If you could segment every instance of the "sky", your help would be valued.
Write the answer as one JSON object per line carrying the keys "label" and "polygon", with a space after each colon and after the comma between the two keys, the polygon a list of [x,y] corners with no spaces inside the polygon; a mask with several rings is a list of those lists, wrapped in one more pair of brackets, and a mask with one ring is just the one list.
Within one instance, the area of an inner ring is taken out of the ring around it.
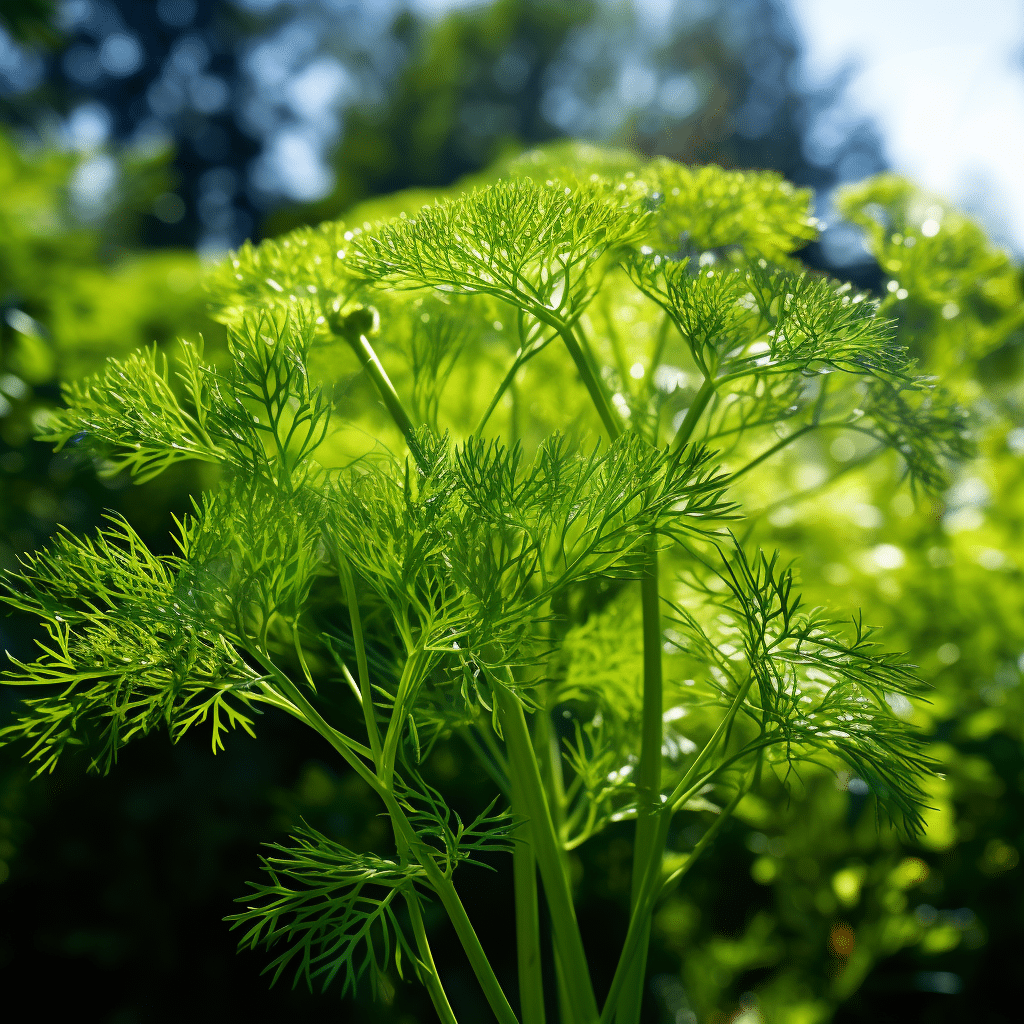
{"label": "sky", "polygon": [[[844,91],[811,128],[805,145],[827,149],[850,127],[868,118],[876,125],[889,166],[980,219],[992,238],[1024,257],[1024,0],[775,0],[788,8],[804,47],[796,83],[813,90],[833,81],[842,69],[851,69]],[[264,150],[253,168],[254,181],[265,193],[309,201],[329,192],[332,182],[328,156],[343,126],[334,109],[355,87],[350,75],[335,57],[310,58],[317,44],[312,22],[286,18],[275,33],[250,47],[241,61],[252,93],[245,110],[266,126]],[[176,47],[163,77],[150,91],[150,106],[173,101],[182,84],[164,80],[185,60],[204,84],[201,97],[209,107],[217,85],[223,102],[228,86],[205,71],[207,62]],[[603,0],[608,4],[633,2],[654,38],[668,29],[674,11],[713,11],[717,0]],[[97,58],[108,75],[123,77],[135,69],[141,53],[137,39],[123,28],[104,39]],[[68,122],[73,145],[88,150],[102,143],[111,130],[109,113],[92,102],[76,110]],[[0,74],[28,76],[20,91],[39,83],[44,70],[39,56],[21,52],[0,33]],[[409,2],[423,14],[439,15],[454,7],[482,6],[487,0],[362,0],[383,26],[387,15]],[[66,0],[61,9],[66,21],[100,6],[81,0]],[[157,10],[185,8],[195,13],[195,0],[160,0]],[[282,0],[235,0],[254,9],[268,10],[282,4]],[[289,124],[277,124],[270,115],[284,104],[291,112]],[[829,220],[828,196],[822,196],[818,209]],[[83,182],[91,188],[107,179]],[[229,244],[218,235],[216,245]]]}
{"label": "sky", "polygon": [[839,108],[873,117],[892,168],[978,216],[995,239],[1024,254],[1024,3],[1019,0],[971,0],[967,3],[950,0],[791,0],[791,11],[808,47],[801,73],[807,85],[821,84],[847,63],[856,68]]}
{"label": "sky", "polygon": [[[806,45],[800,77],[809,88],[828,82],[846,65],[857,69],[831,116],[854,123],[866,114],[876,122],[891,168],[978,217],[995,240],[1024,255],[1024,0],[787,0],[791,14]],[[668,20],[676,0],[632,0],[652,26]],[[471,6],[480,0],[413,0],[424,14]]]}

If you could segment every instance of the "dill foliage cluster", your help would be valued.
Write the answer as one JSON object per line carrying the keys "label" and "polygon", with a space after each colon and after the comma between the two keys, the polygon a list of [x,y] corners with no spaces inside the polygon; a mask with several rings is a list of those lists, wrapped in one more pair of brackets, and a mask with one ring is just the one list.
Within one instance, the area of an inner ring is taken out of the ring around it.
{"label": "dill foliage cluster", "polygon": [[[920,823],[921,775],[928,769],[913,733],[892,708],[920,687],[905,660],[882,649],[858,617],[802,605],[793,568],[749,541],[744,486],[788,447],[851,431],[896,454],[915,486],[941,485],[944,460],[964,453],[964,415],[920,374],[869,296],[804,268],[791,255],[816,235],[808,197],[772,173],[739,173],[572,145],[530,153],[424,208],[401,195],[365,207],[365,218],[323,225],[240,251],[210,274],[210,296],[230,338],[226,356],[183,342],[174,360],[143,350],[66,389],[66,405],[41,427],[42,439],[93,454],[101,471],[147,479],[184,460],[208,462],[217,481],[176,526],[177,554],[157,555],[118,517],[92,538],[64,534],[7,580],[6,602],[43,620],[49,637],[36,661],[17,665],[8,682],[43,689],[3,733],[46,772],[71,748],[83,748],[93,770],[108,771],[131,738],[165,725],[173,738],[205,724],[216,750],[235,726],[252,735],[266,706],[305,722],[375,794],[394,831],[387,855],[356,852],[308,827],[262,857],[264,873],[232,919],[244,946],[270,946],[274,979],[290,970],[312,985],[383,986],[396,974],[425,984],[441,1021],[455,1022],[424,928],[424,901],[443,906],[497,1021],[542,1024],[548,988],[562,1022],[634,1024],[639,1018],[652,913],[764,775],[844,768],[869,784],[881,813],[913,830]],[[568,854],[612,823],[635,818],[630,924],[611,983],[595,986],[575,912]],[[519,992],[504,991],[458,895],[458,865],[506,853],[514,877]],[[420,770],[434,743],[455,737],[493,779],[496,801],[474,822],[462,822]],[[685,817],[703,826],[690,849],[668,840]]]}

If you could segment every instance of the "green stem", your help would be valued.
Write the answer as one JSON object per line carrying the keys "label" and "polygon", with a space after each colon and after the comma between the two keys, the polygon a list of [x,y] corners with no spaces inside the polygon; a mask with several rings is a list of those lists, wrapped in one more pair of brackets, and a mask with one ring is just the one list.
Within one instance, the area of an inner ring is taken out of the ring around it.
{"label": "green stem", "polygon": [[767,449],[729,477],[729,483],[733,482],[805,434],[819,428],[815,424],[804,425],[804,426],[781,440]]}
{"label": "green stem", "polygon": [[553,924],[554,937],[565,972],[565,979],[572,1004],[584,1024],[592,1024],[598,1017],[597,1006],[568,880],[563,868],[559,842],[547,803],[536,757],[520,702],[502,683],[494,679],[494,692],[509,758],[514,790],[520,793],[533,837],[534,848]]}
{"label": "green stem", "polygon": [[666,802],[669,808],[674,807],[682,795],[686,794],[694,777],[700,769],[713,754],[723,736],[728,730],[753,682],[752,674],[738,691],[725,717],[698,756],[691,765]]}
{"label": "green stem", "polygon": [[613,440],[621,434],[623,429],[621,419],[616,413],[609,402],[607,391],[588,352],[580,343],[570,328],[558,331],[580,373],[609,437]]}
{"label": "green stem", "polygon": [[289,622],[289,625],[293,640],[293,644],[300,668],[307,684],[314,693],[316,693],[316,687],[308,666],[302,646],[298,628],[297,620],[294,619]]}
{"label": "green stem", "polygon": [[712,377],[708,375],[703,381],[680,426],[672,443],[672,451],[674,455],[680,452],[690,438],[699,419],[716,390],[716,383]]}
{"label": "green stem", "polygon": [[507,758],[494,732],[489,718],[481,715],[478,730],[490,755],[507,780],[511,779],[511,775]]}
{"label": "green stem", "polygon": [[390,788],[395,769],[398,747],[407,716],[407,712],[419,682],[417,675],[420,670],[422,650],[416,647],[407,659],[398,684],[394,705],[384,740],[382,753],[381,776],[384,785]]}
{"label": "green stem", "polygon": [[684,864],[683,864],[665,879],[658,894],[659,899],[663,898],[676,888],[681,880],[722,828],[725,822],[732,814],[750,787],[740,787],[731,801],[717,816],[715,820],[699,841]]}
{"label": "green stem", "polygon": [[[557,946],[554,946],[555,982],[558,994],[558,1020],[563,1024],[580,1024],[580,1019],[572,1008],[572,996],[569,990],[569,985],[565,975],[565,970],[562,966],[562,958]],[[554,929],[552,929],[552,945],[554,945]]]}
{"label": "green stem", "polygon": [[515,359],[503,378],[484,413],[473,432],[472,437],[479,438],[499,401],[513,381],[516,374],[523,364],[520,353]]}
{"label": "green stem", "polygon": [[351,346],[361,364],[373,381],[386,408],[403,435],[410,451],[421,470],[426,470],[427,466],[416,436],[415,428],[383,366],[365,334],[346,332],[344,336]]}
{"label": "green stem", "polygon": [[[735,809],[747,789],[741,787],[729,805],[720,812],[719,816],[695,847],[686,863],[659,886],[660,865],[650,864],[645,877],[639,912],[634,911],[620,957],[600,1020],[600,1024],[610,1024],[621,991],[626,980],[630,964],[639,951],[645,930],[649,930],[651,915],[659,899],[674,887],[701,854],[710,844]],[[666,839],[672,814],[667,808],[660,816],[659,834]]]}
{"label": "green stem", "polygon": [[440,870],[430,849],[420,840],[393,793],[387,790],[383,796],[396,832],[396,840],[406,843],[424,869],[428,883],[438,895],[458,936],[492,1011],[500,1024],[519,1024],[492,969],[486,954],[450,878]]}
{"label": "green stem", "polygon": [[778,741],[778,736],[767,735],[749,743],[736,753],[721,762],[690,785],[689,789],[683,792],[668,805],[673,812],[683,809],[687,801],[697,794],[706,786],[714,781],[716,777],[738,762],[751,754],[756,753],[762,755],[764,751]]}
{"label": "green stem", "polygon": [[849,461],[820,483],[806,489],[783,496],[758,509],[747,512],[747,519],[752,522],[765,515],[782,505],[792,505],[810,498],[827,490],[843,477],[862,468],[888,449],[887,445],[882,444]]}
{"label": "green stem", "polygon": [[653,536],[648,540],[641,590],[643,648],[643,694],[641,750],[637,779],[645,809],[640,821],[652,817],[656,810],[661,788],[663,705],[662,637],[659,586],[659,564],[656,540]]}
{"label": "green stem", "polygon": [[[662,630],[661,626],[658,559],[656,539],[653,535],[648,542],[641,587],[643,646],[643,693],[641,754],[637,779],[639,796],[634,846],[631,891],[631,911],[636,915],[645,877],[654,864],[660,867],[667,832],[660,841],[657,817],[661,787],[663,716]],[[629,969],[617,1011],[618,1024],[636,1024],[640,1018],[650,932],[649,918],[642,922],[638,942],[638,952]],[[714,391],[714,381],[709,375],[703,381],[672,443],[673,454],[678,455],[689,440]]]}
{"label": "green stem", "polygon": [[379,773],[382,767],[382,749],[380,733],[376,720],[360,614],[351,567],[342,562],[340,551],[336,549],[335,553],[339,577],[349,609],[351,626],[356,653],[359,682],[360,701],[375,765]]}
{"label": "green stem", "polygon": [[[638,799],[632,870],[631,909],[636,912],[644,878],[651,863],[661,861],[662,851],[657,841],[659,800],[661,789],[663,722],[663,690],[662,637],[659,586],[659,570],[656,539],[652,536],[648,542],[641,588],[643,647],[643,694],[641,751],[637,774]],[[635,1024],[639,1019],[643,994],[650,926],[649,921],[641,937],[638,952],[631,967],[617,1014],[618,1024]]]}
{"label": "green stem", "polygon": [[[525,823],[519,827],[513,853],[513,865],[515,900],[517,953],[522,1024],[545,1024],[545,1019],[536,859],[530,841],[530,828]],[[522,795],[517,793],[512,803],[522,805]]]}
{"label": "green stem", "polygon": [[371,756],[371,752],[331,727],[313,707],[290,679],[261,651],[246,645],[246,650],[269,672],[286,695],[291,707],[298,711],[298,717],[322,736],[378,795],[384,796],[386,790],[376,775],[362,760],[363,754]]}
{"label": "green stem", "polygon": [[[662,703],[661,638],[657,559],[652,540],[642,586],[642,598],[644,614],[644,709],[641,772],[648,783],[652,778],[655,798],[660,787]],[[622,424],[609,404],[606,391],[588,354],[577,341],[571,329],[556,323],[552,323],[562,338],[590,394],[596,410],[612,441],[622,433]],[[705,380],[706,394],[700,392],[688,415],[690,432],[714,390]],[[651,823],[641,814],[634,849],[643,850],[649,839],[653,839]],[[634,894],[637,888],[637,876],[642,877],[644,856],[634,862]],[[654,842],[647,856],[654,857],[658,845]],[[641,964],[638,985],[642,992],[643,968]],[[549,884],[545,878],[546,892]]]}
{"label": "green stem", "polygon": [[[661,858],[652,858],[648,861],[636,904],[632,910],[626,938],[600,1019],[600,1024],[609,1024],[619,1008],[624,987],[631,974],[636,954],[645,938],[649,935],[650,919],[656,901],[661,869]],[[671,815],[663,811],[658,815],[655,842],[659,849],[663,848],[667,838]]]}
{"label": "green stem", "polygon": [[[537,713],[534,734],[534,744],[542,771],[542,777],[545,793],[555,830],[561,844],[563,867],[568,878],[568,866],[564,848],[565,832],[565,809],[566,799],[558,739],[551,722],[549,712],[546,708]],[[553,687],[549,686],[549,696]]]}
{"label": "green stem", "polygon": [[[559,850],[563,871],[569,883],[571,879],[565,847],[565,812],[566,798],[558,738],[552,726],[549,711],[545,709],[538,712],[535,730],[534,743],[543,772],[544,789],[556,834],[559,840]],[[562,964],[556,947],[554,951],[554,963],[559,1009],[560,1024],[577,1024],[577,1018],[573,1010]],[[550,682],[548,686],[549,698],[554,687]]]}
{"label": "green stem", "polygon": [[458,1024],[439,977],[424,927],[418,896],[414,893],[407,893],[405,897],[420,958],[426,977],[424,981],[436,1011],[442,1024]]}
{"label": "green stem", "polygon": [[666,312],[663,316],[655,341],[655,345],[650,361],[644,384],[644,393],[648,398],[653,391],[655,386],[655,373],[660,365],[672,323]]}
{"label": "green stem", "polygon": [[557,946],[554,950],[554,963],[556,976],[559,1011],[559,1017],[561,1024],[579,1024],[579,1020],[572,1003],[570,988]]}
{"label": "green stem", "polygon": [[480,742],[473,733],[471,727],[461,727],[458,733],[469,747],[504,797],[511,802],[511,791],[507,773],[502,766]]}
{"label": "green stem", "polygon": [[488,1001],[500,1024],[519,1024],[495,976],[470,920],[450,878],[439,869],[430,850],[420,841],[393,793],[360,759],[350,747],[351,741],[329,726],[285,675],[259,651],[251,650],[251,654],[259,660],[285,690],[304,720],[327,740],[384,801],[392,821],[398,846],[412,851],[423,868],[430,885],[438,895],[453,925]]}
{"label": "green stem", "polygon": [[[424,868],[428,881],[441,900],[464,949],[491,1008],[500,1024],[519,1024],[495,976],[477,935],[450,878],[440,871],[431,853],[417,839],[414,831],[390,789],[390,778],[384,784],[360,762],[361,774],[369,775],[375,789],[384,799],[396,833],[416,854],[417,859]],[[384,369],[365,335],[346,330],[344,334],[363,366],[375,383],[386,408],[401,431],[419,468],[425,471],[428,467],[415,435],[415,429]],[[393,760],[400,726],[396,729],[394,718],[390,724],[382,755],[386,767],[389,752]],[[405,665],[408,671],[410,661],[417,660],[413,655]],[[339,751],[352,763],[347,751]],[[396,736],[390,736],[393,728]]]}
{"label": "green stem", "polygon": [[603,310],[607,334],[617,366],[618,372],[624,388],[630,378],[629,371],[620,333],[617,328],[607,302],[605,301]]}
{"label": "green stem", "polygon": [[621,421],[610,405],[606,390],[597,371],[580,345],[570,325],[551,315],[549,311],[540,308],[533,310],[535,316],[556,330],[570,355],[591,398],[595,408],[609,436],[613,440],[620,436],[623,430]]}
{"label": "green stem", "polygon": [[480,437],[486,425],[503,395],[513,384],[518,371],[535,356],[546,348],[551,339],[550,335],[547,339],[540,338],[531,342],[518,352],[512,364],[503,378],[489,404],[473,432],[472,437]]}
{"label": "green stem", "polygon": [[845,424],[817,423],[806,424],[764,451],[740,469],[730,475],[728,482],[730,484],[775,454],[794,442],[802,436],[817,429],[826,429],[830,427],[841,427]]}

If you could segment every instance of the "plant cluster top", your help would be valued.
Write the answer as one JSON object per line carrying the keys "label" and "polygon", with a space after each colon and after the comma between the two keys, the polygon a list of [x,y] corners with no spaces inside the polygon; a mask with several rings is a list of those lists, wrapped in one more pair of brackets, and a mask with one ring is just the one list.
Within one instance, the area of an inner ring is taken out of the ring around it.
{"label": "plant cluster top", "polygon": [[[209,291],[229,334],[226,354],[184,342],[172,366],[154,348],[117,361],[66,391],[67,407],[51,415],[41,437],[95,454],[104,469],[146,479],[181,461],[213,464],[220,478],[176,527],[177,555],[155,556],[120,519],[89,540],[65,534],[10,581],[8,602],[43,619],[50,635],[39,660],[19,666],[12,682],[50,687],[3,736],[27,741],[41,771],[83,744],[95,769],[109,768],[130,738],[165,722],[174,737],[212,720],[214,748],[231,725],[251,731],[262,704],[296,715],[324,737],[385,803],[396,829],[395,858],[356,854],[311,830],[269,864],[272,879],[245,914],[248,941],[290,939],[283,957],[308,978],[342,975],[348,985],[402,951],[428,973],[416,930],[415,892],[433,890],[458,922],[449,876],[473,852],[507,845],[509,818],[490,814],[464,827],[418,774],[437,738],[463,736],[513,805],[529,798],[515,716],[538,711],[535,740],[554,710],[569,724],[554,768],[565,778],[552,828],[561,856],[615,819],[711,808],[715,786],[740,797],[763,773],[842,763],[869,783],[889,816],[917,824],[922,758],[891,702],[918,686],[906,663],[876,648],[870,629],[801,606],[792,569],[732,535],[743,526],[748,484],[790,446],[847,431],[871,454],[891,450],[917,486],[936,487],[946,458],[965,451],[963,414],[915,369],[873,299],[801,267],[792,254],[815,235],[808,195],[770,173],[732,172],[571,145],[524,155],[473,188],[414,210],[401,195],[334,222],[241,250],[213,272]],[[397,893],[410,900],[411,926],[395,916]]]}

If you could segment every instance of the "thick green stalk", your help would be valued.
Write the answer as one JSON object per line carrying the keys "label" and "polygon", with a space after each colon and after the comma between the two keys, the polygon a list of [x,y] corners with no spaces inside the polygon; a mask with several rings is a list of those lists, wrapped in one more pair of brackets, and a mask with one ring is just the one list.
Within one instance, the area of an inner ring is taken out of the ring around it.
{"label": "thick green stalk", "polygon": [[495,680],[494,691],[509,758],[514,790],[520,793],[533,837],[535,852],[553,924],[554,938],[565,973],[565,980],[573,1006],[582,1024],[594,1024],[598,1017],[597,1006],[568,880],[563,869],[560,845],[547,803],[537,761],[521,704],[506,686]]}
{"label": "thick green stalk", "polygon": [[565,970],[556,947],[553,956],[556,976],[560,1024],[579,1024],[579,1020],[572,1003]]}
{"label": "thick green stalk", "polygon": [[[660,805],[663,719],[662,631],[661,626],[658,561],[656,539],[653,535],[648,543],[641,585],[643,648],[643,688],[641,756],[637,776],[639,797],[634,845],[631,891],[631,912],[634,918],[641,910],[639,903],[645,877],[653,866],[660,868],[665,839],[659,839],[658,809]],[[639,924],[638,951],[624,981],[617,1011],[618,1024],[637,1024],[641,1010],[650,932],[650,914],[642,914]],[[710,376],[705,378],[682,422],[672,445],[673,454],[678,455],[689,440],[714,391],[714,382]]]}
{"label": "thick green stalk", "polygon": [[678,454],[689,440],[701,415],[715,392],[716,382],[709,376],[704,379],[679,428],[671,446],[673,454]]}
{"label": "thick green stalk", "polygon": [[418,896],[414,893],[405,895],[419,955],[426,975],[425,983],[436,1011],[442,1024],[459,1024],[448,1000],[436,968],[425,930]]}
{"label": "thick green stalk", "polygon": [[534,747],[536,751],[547,801],[555,831],[558,837],[562,863],[567,879],[569,875],[567,857],[564,849],[565,827],[565,793],[558,737],[553,730],[548,710],[543,710],[537,713],[534,729]]}
{"label": "thick green stalk", "polygon": [[[545,1013],[540,935],[540,927],[536,860],[530,840],[530,829],[527,822],[519,827],[513,852],[513,863],[518,971],[522,1022],[526,1024],[545,1024]],[[514,775],[512,782],[514,805],[522,806],[522,795]]]}
{"label": "thick green stalk", "polygon": [[[553,730],[548,710],[538,712],[534,734],[534,745],[542,771],[545,792],[555,831],[559,839],[559,853],[566,879],[571,882],[567,856],[564,847],[565,823],[565,794],[558,737]],[[578,1024],[570,1000],[563,969],[556,948],[553,954],[559,1008],[559,1017],[561,1024]]]}
{"label": "thick green stalk", "polygon": [[[638,951],[649,935],[650,918],[656,900],[661,870],[661,857],[648,857],[647,865],[631,915],[626,937],[607,998],[600,1019],[600,1024],[610,1024],[621,1005],[625,985],[630,978]],[[653,845],[659,850],[663,848],[667,838],[671,815],[663,810],[656,818],[656,831]]]}
{"label": "thick green stalk", "polygon": [[[620,957],[600,1020],[600,1024],[610,1024],[628,976],[631,963],[638,954],[654,908],[661,896],[673,888],[708,846],[735,809],[746,790],[742,787],[733,799],[720,813],[712,825],[695,847],[686,863],[664,882],[660,881],[660,864],[650,863],[644,879],[638,908],[634,911]],[[667,807],[659,816],[658,834],[663,844],[667,837],[672,815]]]}
{"label": "thick green stalk", "polygon": [[[663,693],[662,638],[656,538],[652,537],[648,543],[641,586],[643,653],[643,690],[641,751],[636,780],[639,795],[634,843],[631,894],[631,913],[637,913],[643,880],[652,861],[661,861],[661,850],[657,840],[661,785],[663,722]],[[638,950],[625,985],[617,1015],[618,1024],[635,1024],[639,1019],[643,994],[650,926],[649,918],[645,923]]]}

